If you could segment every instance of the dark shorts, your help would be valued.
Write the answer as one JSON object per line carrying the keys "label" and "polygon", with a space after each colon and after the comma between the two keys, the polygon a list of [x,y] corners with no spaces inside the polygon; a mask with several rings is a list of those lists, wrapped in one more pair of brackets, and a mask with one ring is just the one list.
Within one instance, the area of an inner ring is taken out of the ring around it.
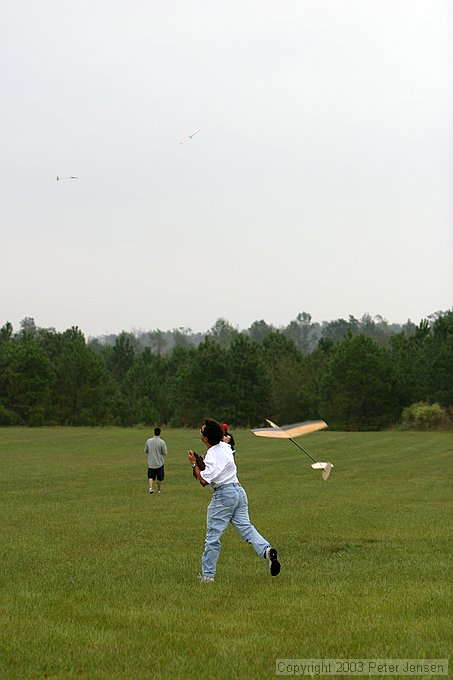
{"label": "dark shorts", "polygon": [[158,481],[163,481],[164,479],[164,465],[160,466],[162,467],[156,468],[148,468],[148,479],[156,480],[156,476]]}

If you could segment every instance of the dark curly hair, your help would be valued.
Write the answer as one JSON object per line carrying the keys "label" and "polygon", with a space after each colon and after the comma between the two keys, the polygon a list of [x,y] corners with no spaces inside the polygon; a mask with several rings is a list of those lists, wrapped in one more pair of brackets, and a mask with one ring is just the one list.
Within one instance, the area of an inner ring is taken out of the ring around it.
{"label": "dark curly hair", "polygon": [[222,425],[217,421],[211,418],[205,418],[201,427],[200,432],[207,438],[210,445],[213,446],[217,444],[223,440],[224,432]]}

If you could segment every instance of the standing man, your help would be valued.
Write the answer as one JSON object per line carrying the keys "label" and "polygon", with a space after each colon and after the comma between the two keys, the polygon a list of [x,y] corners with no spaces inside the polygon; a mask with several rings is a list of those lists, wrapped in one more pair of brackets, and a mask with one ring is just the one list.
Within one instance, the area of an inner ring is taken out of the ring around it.
{"label": "standing man", "polygon": [[214,493],[207,511],[207,527],[205,549],[202,558],[202,573],[199,577],[202,582],[213,582],[216,572],[216,566],[221,546],[220,539],[229,522],[246,542],[251,543],[257,554],[268,561],[271,575],[275,576],[279,574],[281,566],[277,558],[277,551],[252,525],[249,517],[247,495],[238,480],[236,467],[231,447],[223,441],[224,430],[221,424],[210,418],[205,418],[200,430],[200,437],[208,452],[204,460],[205,469],[200,471],[193,450],[188,450],[188,458],[195,474],[202,487],[210,485]]}
{"label": "standing man", "polygon": [[165,441],[160,438],[161,430],[158,426],[154,430],[154,436],[146,441],[145,449],[144,452],[148,454],[148,471],[149,493],[153,495],[153,484],[157,477],[158,494],[161,494],[161,484],[164,479],[164,458],[167,454],[167,447]]}

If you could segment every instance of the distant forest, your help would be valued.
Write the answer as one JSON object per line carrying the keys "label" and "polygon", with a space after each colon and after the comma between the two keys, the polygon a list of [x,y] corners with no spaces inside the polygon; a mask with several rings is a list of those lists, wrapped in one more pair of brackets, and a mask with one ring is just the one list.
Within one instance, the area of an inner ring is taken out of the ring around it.
{"label": "distant forest", "polygon": [[315,324],[308,312],[302,312],[286,326],[277,328],[263,320],[256,321],[246,330],[239,330],[220,317],[207,333],[194,333],[190,328],[129,332],[87,339],[77,326],[58,333],[54,328],[39,328],[32,318],[25,318],[16,331],[8,321],[0,330],[0,425],[116,425],[125,426],[161,424],[196,427],[207,414],[226,421],[233,426],[254,426],[262,424],[266,417],[283,423],[322,418],[334,429],[351,430],[381,429],[401,423],[441,427],[451,425],[453,400],[453,309],[432,314],[417,325],[409,321],[405,325],[390,324],[380,316],[342,319]]}
{"label": "distant forest", "polygon": [[[218,318],[214,325],[206,332],[195,332],[190,328],[180,327],[165,331],[160,330],[138,331],[131,333],[120,333],[128,336],[135,349],[139,351],[147,347],[159,354],[166,354],[176,346],[196,347],[208,337],[214,339],[222,346],[227,347],[238,333],[246,334],[252,341],[260,343],[270,334],[278,332],[293,340],[297,346],[306,355],[315,349],[320,339],[330,339],[338,343],[349,331],[355,335],[363,333],[383,346],[387,344],[390,336],[402,332],[409,336],[415,334],[416,324],[409,320],[403,325],[394,323],[390,324],[380,315],[372,317],[367,313],[359,319],[349,315],[348,320],[341,318],[334,321],[312,322],[312,316],[306,312],[302,312],[285,326],[275,326],[263,320],[254,321],[248,329],[240,330],[223,318]],[[93,347],[101,345],[114,345],[119,335],[111,334],[89,339],[89,344]],[[438,312],[427,318],[433,320],[442,312]]]}

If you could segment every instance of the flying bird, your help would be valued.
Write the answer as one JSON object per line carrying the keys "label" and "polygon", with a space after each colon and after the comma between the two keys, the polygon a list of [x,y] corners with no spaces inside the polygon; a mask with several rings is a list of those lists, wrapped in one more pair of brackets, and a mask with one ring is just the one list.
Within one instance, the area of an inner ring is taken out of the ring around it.
{"label": "flying bird", "polygon": [[56,181],[68,180],[77,179],[79,178],[76,176],[61,177],[57,176],[56,179]]}
{"label": "flying bird", "polygon": [[180,144],[184,144],[185,143],[194,137],[201,129],[199,129],[191,134],[190,134],[181,141],[180,140]]}

